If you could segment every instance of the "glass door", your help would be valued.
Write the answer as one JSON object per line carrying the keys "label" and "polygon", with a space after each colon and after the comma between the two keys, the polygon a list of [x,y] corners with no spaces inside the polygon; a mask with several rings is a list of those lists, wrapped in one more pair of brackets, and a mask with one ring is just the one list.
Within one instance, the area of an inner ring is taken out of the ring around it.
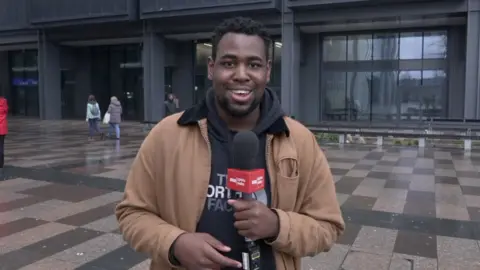
{"label": "glass door", "polygon": [[15,87],[13,90],[13,105],[12,112],[13,110],[13,115],[18,115],[25,116],[26,114],[26,92],[24,87]]}
{"label": "glass door", "polygon": [[37,50],[27,50],[25,51],[17,51],[9,52],[9,57],[10,75],[12,87],[12,102],[13,108],[11,109],[14,115],[39,117],[38,77],[37,60]]}
{"label": "glass door", "polygon": [[143,70],[140,68],[128,68],[123,70],[124,85],[123,102],[123,118],[126,120],[138,120],[143,119]]}
{"label": "glass door", "polygon": [[70,119],[75,118],[75,105],[74,100],[75,88],[74,73],[70,70],[61,70],[61,90],[62,118],[65,119]]}

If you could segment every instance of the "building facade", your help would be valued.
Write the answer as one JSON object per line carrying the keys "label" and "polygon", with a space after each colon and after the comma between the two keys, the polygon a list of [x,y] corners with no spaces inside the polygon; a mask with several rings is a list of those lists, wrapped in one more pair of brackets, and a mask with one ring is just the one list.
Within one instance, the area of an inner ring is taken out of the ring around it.
{"label": "building facade", "polygon": [[272,62],[272,77],[270,87],[276,91],[287,113],[308,124],[317,124],[321,122],[384,122],[411,123],[431,118],[452,119],[480,119],[480,0],[227,0],[83,0],[0,0],[0,90],[9,100],[12,114],[43,119],[71,119],[84,117],[86,100],[89,94],[95,94],[102,108],[107,107],[111,95],[117,96],[124,106],[124,119],[151,122],[159,121],[164,115],[164,100],[167,93],[175,93],[179,98],[181,107],[186,108],[202,99],[210,84],[207,78],[207,59],[211,52],[210,31],[224,18],[241,15],[262,21],[268,28],[274,40],[271,50]]}

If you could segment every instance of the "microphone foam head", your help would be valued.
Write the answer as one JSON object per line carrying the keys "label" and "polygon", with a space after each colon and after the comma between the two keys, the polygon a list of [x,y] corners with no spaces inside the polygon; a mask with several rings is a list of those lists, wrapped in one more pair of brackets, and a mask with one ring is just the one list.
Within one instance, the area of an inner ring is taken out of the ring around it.
{"label": "microphone foam head", "polygon": [[234,136],[233,141],[233,167],[237,169],[249,170],[255,168],[255,162],[258,154],[259,148],[259,141],[257,136],[254,132],[250,131],[240,131]]}

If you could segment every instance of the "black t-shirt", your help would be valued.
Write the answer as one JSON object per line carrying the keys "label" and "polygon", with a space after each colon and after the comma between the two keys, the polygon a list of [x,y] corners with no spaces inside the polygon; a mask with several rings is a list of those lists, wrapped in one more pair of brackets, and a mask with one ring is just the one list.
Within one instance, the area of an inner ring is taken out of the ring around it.
{"label": "black t-shirt", "polygon": [[[235,219],[233,215],[234,212],[231,206],[226,203],[230,199],[236,199],[241,197],[241,193],[231,191],[226,188],[226,176],[227,170],[231,164],[231,140],[235,133],[231,131],[228,139],[218,137],[218,136],[209,124],[209,139],[211,146],[212,156],[210,181],[207,192],[207,197],[204,209],[197,226],[197,232],[203,232],[211,235],[223,243],[231,248],[231,252],[226,253],[225,255],[242,263],[242,252],[246,252],[246,246],[244,237],[240,236],[234,226]],[[260,246],[261,256],[261,269],[270,270],[276,269],[272,247],[268,245],[263,241],[260,240],[256,242]],[[257,159],[258,168],[266,168],[265,151],[266,135],[260,136],[260,146],[263,151],[259,151]],[[267,201],[268,207],[271,201],[270,180],[266,171],[265,180],[265,191],[261,191],[257,193],[257,197]]]}

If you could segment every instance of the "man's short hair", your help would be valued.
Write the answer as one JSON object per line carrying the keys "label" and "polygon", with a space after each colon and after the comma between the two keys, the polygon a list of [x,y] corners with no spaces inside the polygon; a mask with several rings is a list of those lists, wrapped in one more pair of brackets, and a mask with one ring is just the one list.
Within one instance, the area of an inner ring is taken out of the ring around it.
{"label": "man's short hair", "polygon": [[271,43],[271,38],[263,24],[250,18],[242,17],[233,17],[225,20],[216,27],[213,34],[212,41],[212,58],[215,59],[217,51],[218,45],[223,36],[228,33],[232,33],[243,34],[253,36],[259,36],[264,41],[265,47],[265,52],[267,60],[270,59],[269,50]]}

